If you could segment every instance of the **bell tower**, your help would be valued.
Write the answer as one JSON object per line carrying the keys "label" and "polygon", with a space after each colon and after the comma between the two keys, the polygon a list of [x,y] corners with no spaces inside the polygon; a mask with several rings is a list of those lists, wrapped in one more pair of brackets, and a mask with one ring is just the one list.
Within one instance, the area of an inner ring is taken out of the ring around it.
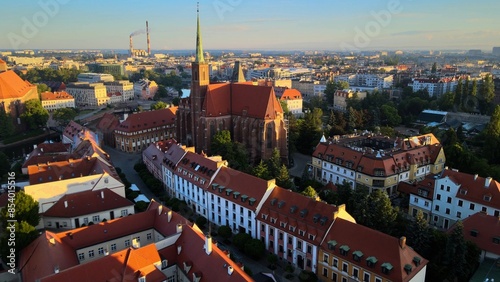
{"label": "bell tower", "polygon": [[198,149],[201,145],[201,140],[197,140],[202,134],[198,134],[200,130],[204,130],[199,125],[199,120],[202,113],[202,109],[208,85],[209,85],[209,67],[204,58],[200,25],[199,8],[199,4],[198,2],[197,11],[197,23],[196,46],[196,55],[195,60],[192,64],[192,71],[191,92],[190,96],[191,104],[191,120],[192,144]]}

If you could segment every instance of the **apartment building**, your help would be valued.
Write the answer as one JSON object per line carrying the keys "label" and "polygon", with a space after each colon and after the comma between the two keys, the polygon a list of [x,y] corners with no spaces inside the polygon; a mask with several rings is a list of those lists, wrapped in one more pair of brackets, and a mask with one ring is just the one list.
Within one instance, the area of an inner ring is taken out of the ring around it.
{"label": "apartment building", "polygon": [[153,201],[145,212],[58,233],[46,231],[20,253],[19,266],[23,281],[29,282],[42,281],[116,281],[199,281],[203,279],[209,281],[253,281],[228,255],[219,249],[209,236],[205,236],[200,229],[176,213]]}
{"label": "apartment building", "polygon": [[134,98],[134,85],[132,82],[125,80],[118,80],[120,81],[116,81],[104,82],[105,88],[106,86],[107,93],[120,93],[121,101],[119,102],[123,102],[127,101],[135,99]]}
{"label": "apartment building", "polygon": [[[484,212],[478,212],[462,220],[463,222],[463,234],[465,239],[474,243],[481,249],[480,259],[481,263],[485,258],[497,260],[500,256],[500,230],[499,217],[485,214]],[[453,229],[453,226],[450,230],[450,233]]]}
{"label": "apartment building", "polygon": [[98,83],[99,82],[110,82],[114,81],[114,77],[110,74],[100,73],[82,73],[77,76],[78,82]]}
{"label": "apartment building", "polygon": [[177,107],[170,107],[170,108],[133,114],[128,116],[127,119],[117,126],[114,132],[115,138],[115,144],[116,148],[122,151],[131,153],[140,152],[148,147],[150,144],[158,141],[176,137],[176,128],[175,124]]}
{"label": "apartment building", "polygon": [[137,82],[135,82],[133,87],[134,91],[134,94],[136,98],[146,100],[152,100],[157,92],[159,87],[155,81],[151,81],[146,79],[142,79]]}
{"label": "apartment building", "polygon": [[303,107],[303,101],[301,93],[297,90],[295,89],[284,89],[282,94],[280,98],[280,101],[284,101],[286,104],[287,108],[289,112],[297,117],[299,117],[303,116],[302,105]]}
{"label": "apartment building", "polygon": [[[457,171],[457,170],[445,168],[442,173],[430,176],[422,181],[409,184],[401,183],[399,190],[410,195],[410,202],[409,213],[414,216],[420,210],[424,211],[424,216],[428,219],[430,224],[439,228],[448,229],[459,220],[463,220],[479,212],[496,217],[500,216],[500,183],[490,177],[482,177]],[[416,188],[408,187],[411,185]]]}
{"label": "apartment building", "polygon": [[427,265],[428,261],[407,245],[405,237],[397,238],[341,218],[337,218],[322,241],[320,246],[318,264],[318,277],[323,281],[364,281],[368,282],[405,281],[425,281]]}
{"label": "apartment building", "polygon": [[438,173],[444,169],[445,158],[443,148],[433,134],[429,134],[402,139],[398,138],[394,139],[384,136],[377,136],[369,134],[337,137],[319,143],[312,156],[312,163],[310,169],[310,174],[315,179],[325,184],[329,182],[340,184],[346,182],[354,188],[359,185],[369,188],[370,192],[374,189],[383,189],[389,194],[395,194],[398,182],[411,180],[410,181],[423,179],[426,175]]}
{"label": "apartment building", "polygon": [[75,100],[75,106],[81,108],[96,108],[107,105],[110,99],[107,94],[106,88],[103,83],[75,82],[77,83],[71,83],[67,85],[66,92],[73,96]]}
{"label": "apartment building", "polygon": [[71,95],[66,92],[44,92],[42,93],[41,94],[41,103],[43,108],[50,112],[58,109],[67,108],[75,108],[75,100]]}

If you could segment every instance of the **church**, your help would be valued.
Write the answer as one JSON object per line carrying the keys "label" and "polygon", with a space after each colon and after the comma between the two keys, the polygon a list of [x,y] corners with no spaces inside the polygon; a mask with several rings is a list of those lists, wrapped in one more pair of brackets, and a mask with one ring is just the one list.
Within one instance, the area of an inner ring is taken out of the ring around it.
{"label": "church", "polygon": [[177,137],[180,142],[189,146],[194,146],[197,152],[204,152],[211,155],[210,146],[212,138],[218,131],[229,130],[233,141],[243,143],[246,147],[250,155],[250,161],[254,162],[271,157],[273,150],[277,147],[281,157],[286,163],[288,159],[287,124],[283,109],[276,97],[273,87],[255,85],[253,82],[245,82],[240,64],[236,63],[232,82],[210,84],[209,75],[209,65],[204,59],[200,29],[199,13],[197,19],[196,52],[195,60],[192,64],[191,96],[181,100],[178,108],[176,121]]}

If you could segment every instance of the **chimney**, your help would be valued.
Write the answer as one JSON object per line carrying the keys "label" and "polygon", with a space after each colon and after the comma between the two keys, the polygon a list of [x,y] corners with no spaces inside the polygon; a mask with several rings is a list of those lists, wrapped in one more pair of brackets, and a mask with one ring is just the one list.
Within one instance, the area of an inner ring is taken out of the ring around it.
{"label": "chimney", "polygon": [[68,202],[66,201],[64,201],[64,205],[66,209],[68,206]]}
{"label": "chimney", "polygon": [[130,51],[129,49],[130,53],[130,56],[133,56],[133,50],[134,52],[133,47],[133,42],[132,35],[130,35],[130,46],[129,44]]}
{"label": "chimney", "polygon": [[487,177],[485,180],[485,188],[489,188],[490,185],[492,180],[492,177]]}
{"label": "chimney", "polygon": [[146,21],[146,25],[147,41],[147,51],[149,57],[151,54],[150,39],[150,37],[148,25],[148,21]]}
{"label": "chimney", "polygon": [[168,222],[170,222],[172,218],[172,214],[173,214],[172,210],[169,210],[167,214],[168,216]]}
{"label": "chimney", "polygon": [[177,253],[180,254],[182,249],[182,246],[178,245],[180,246],[177,246]]}
{"label": "chimney", "polygon": [[161,215],[163,207],[162,205],[159,205],[158,210],[158,215]]}
{"label": "chimney", "polygon": [[475,174],[474,176],[474,180],[477,180],[478,176],[478,174]]}
{"label": "chimney", "polygon": [[212,251],[212,239],[210,235],[211,234],[207,234],[205,237],[205,250],[208,256],[209,255],[210,255]]}
{"label": "chimney", "polygon": [[232,266],[228,266],[228,275],[232,275],[232,274],[234,270]]}
{"label": "chimney", "polygon": [[104,191],[101,191],[101,198],[104,199]]}
{"label": "chimney", "polygon": [[407,237],[404,236],[400,237],[399,242],[400,247],[403,249],[406,247],[406,238]]}
{"label": "chimney", "polygon": [[176,233],[181,233],[182,231],[182,224],[177,224],[176,229]]}

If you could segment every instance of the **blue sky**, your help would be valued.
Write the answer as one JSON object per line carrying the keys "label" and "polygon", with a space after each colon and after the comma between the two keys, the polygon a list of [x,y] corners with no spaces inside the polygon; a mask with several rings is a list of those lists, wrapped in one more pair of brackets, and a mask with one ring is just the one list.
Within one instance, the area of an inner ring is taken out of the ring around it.
{"label": "blue sky", "polygon": [[[348,1],[332,0],[300,1],[294,0],[200,0],[203,45],[205,49],[319,50],[340,50],[348,48],[364,50],[386,49],[390,50],[401,49],[481,49],[490,51],[493,46],[500,46],[500,18],[497,14],[500,9],[500,0],[467,1],[463,0],[352,0]],[[0,49],[128,49],[130,33],[145,28],[145,20],[149,21],[152,49],[176,50],[181,49],[195,49],[196,1],[174,0],[7,0],[2,1],[0,23]],[[134,37],[135,48],[146,49],[146,35],[138,35]]]}

